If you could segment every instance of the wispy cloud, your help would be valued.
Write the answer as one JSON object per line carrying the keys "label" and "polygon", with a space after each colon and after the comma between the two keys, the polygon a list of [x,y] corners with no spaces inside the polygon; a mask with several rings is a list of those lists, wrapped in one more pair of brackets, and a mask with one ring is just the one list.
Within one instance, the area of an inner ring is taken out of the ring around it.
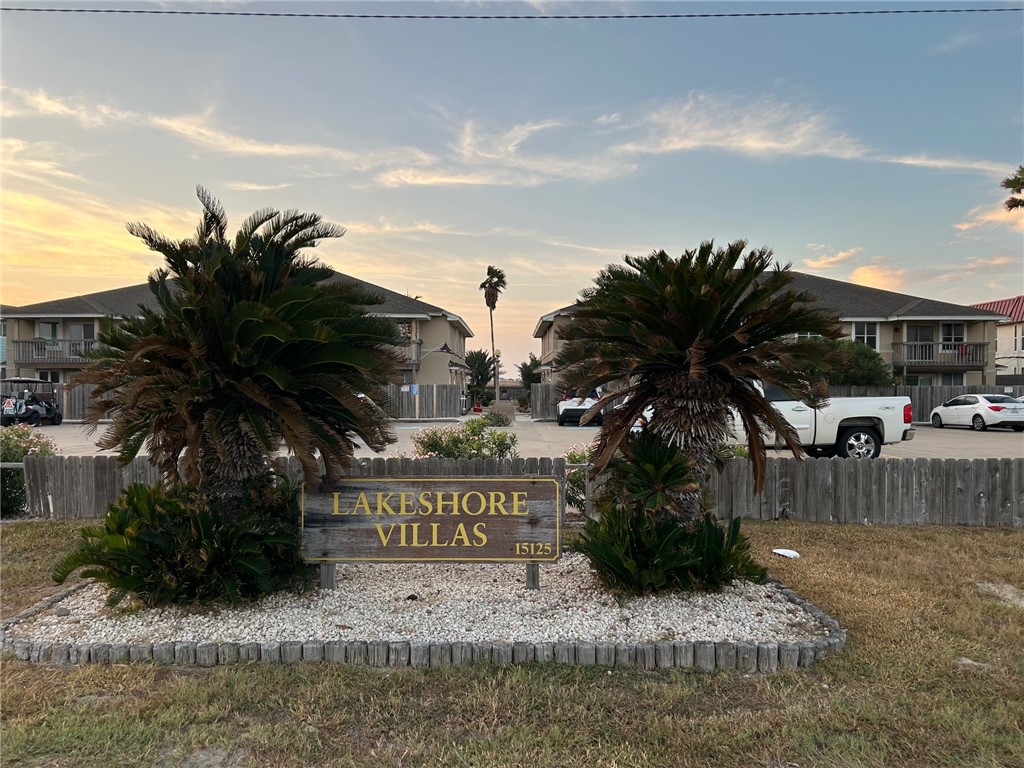
{"label": "wispy cloud", "polygon": [[[640,157],[710,150],[755,157],[825,157],[851,161],[888,163],[942,170],[957,170],[993,174],[1005,173],[1005,163],[927,154],[889,154],[870,148],[838,127],[828,111],[772,97],[698,92],[631,115],[625,111],[575,118],[548,117],[495,128],[473,119],[455,125],[448,151],[434,152],[415,146],[352,148],[247,135],[219,125],[212,109],[190,114],[165,115],[125,110],[75,97],[60,98],[42,91],[3,86],[3,115],[10,118],[32,116],[73,120],[88,130],[122,124],[161,131],[202,149],[229,156],[288,160],[293,173],[314,175],[371,174],[372,182],[384,187],[477,186],[531,187],[562,180],[597,182],[628,176],[636,171]],[[233,189],[254,190],[279,187],[257,185]]]}
{"label": "wispy cloud", "polygon": [[3,173],[8,180],[12,177],[49,186],[55,183],[61,184],[74,180],[79,180],[79,176],[65,169],[61,163],[65,152],[52,142],[28,142],[15,138],[5,138],[1,141],[3,164]]}
{"label": "wispy cloud", "polygon": [[317,158],[331,163],[339,168],[357,171],[366,171],[385,165],[397,163],[428,164],[432,162],[430,154],[414,149],[403,149],[379,151],[354,151],[316,144],[278,142],[262,140],[234,133],[213,127],[210,115],[186,115],[173,117],[147,116],[148,123],[197,145],[220,153],[238,156],[284,158]]}
{"label": "wispy cloud", "polygon": [[635,164],[606,151],[575,154],[573,137],[567,140],[562,136],[548,139],[544,149],[537,149],[538,137],[570,126],[562,120],[551,119],[518,124],[500,131],[487,131],[476,121],[467,121],[461,125],[451,148],[453,153],[447,164],[442,163],[430,168],[396,168],[380,172],[375,179],[384,186],[453,186],[458,185],[531,187],[557,180],[599,181],[618,177],[635,171]]}
{"label": "wispy cloud", "polygon": [[942,54],[949,54],[967,47],[971,47],[981,42],[982,37],[979,33],[973,32],[961,32],[949,38],[931,49],[933,53]]}
{"label": "wispy cloud", "polygon": [[29,116],[46,116],[72,119],[87,128],[94,128],[117,122],[127,122],[135,119],[134,113],[119,110],[103,105],[90,105],[79,100],[61,99],[53,97],[41,89],[32,90],[13,87],[5,84],[0,89],[3,93],[2,103],[2,115],[4,119]]}
{"label": "wispy cloud", "polygon": [[622,154],[661,154],[710,149],[755,156],[825,156],[846,159],[864,158],[868,153],[867,147],[835,128],[826,114],[814,111],[806,106],[764,98],[753,101],[739,97],[696,92],[681,101],[667,104],[652,111],[641,121],[647,135],[617,147]]}
{"label": "wispy cloud", "polygon": [[893,291],[902,291],[910,276],[907,270],[878,264],[860,266],[852,271],[849,278],[852,283],[859,285]]}
{"label": "wispy cloud", "polygon": [[947,158],[930,156],[925,154],[895,156],[880,155],[876,158],[881,162],[943,170],[957,170],[976,171],[996,175],[1005,173],[1007,169],[1006,163],[999,163],[951,157]]}
{"label": "wispy cloud", "polygon": [[288,188],[292,183],[266,184],[262,184],[239,181],[227,182],[224,186],[228,189],[239,191],[270,191]]}
{"label": "wispy cloud", "polygon": [[804,259],[802,263],[803,267],[810,269],[824,270],[829,269],[858,255],[863,252],[863,248],[859,247],[855,247],[848,249],[835,252],[830,254],[826,253],[820,256],[808,259]]}
{"label": "wispy cloud", "polygon": [[968,212],[966,221],[957,223],[952,226],[963,234],[980,228],[989,227],[1007,227],[1015,231],[1024,232],[1024,213],[1020,210],[1009,211],[1001,204],[993,208],[987,208],[977,207]]}
{"label": "wispy cloud", "polygon": [[604,114],[599,116],[593,120],[595,125],[604,126],[612,125],[620,123],[622,119],[622,114],[619,112],[608,114]]}
{"label": "wispy cloud", "polygon": [[162,115],[118,109],[102,104],[91,104],[80,98],[59,99],[39,90],[34,91],[4,86],[3,113],[5,118],[33,116],[58,117],[74,120],[84,128],[94,129],[115,124],[123,124],[156,129],[186,141],[196,146],[225,155],[290,159],[313,159],[330,164],[335,171],[366,171],[389,165],[419,166],[432,164],[435,160],[429,153],[415,148],[402,147],[379,150],[352,150],[319,144],[267,140],[232,132],[216,126],[214,113],[209,109],[201,113],[180,115]]}
{"label": "wispy cloud", "polygon": [[386,236],[405,235],[449,235],[468,234],[470,233],[458,232],[445,225],[426,221],[421,221],[410,223],[400,223],[381,217],[376,222],[362,221],[345,223],[346,233],[370,236],[382,235]]}

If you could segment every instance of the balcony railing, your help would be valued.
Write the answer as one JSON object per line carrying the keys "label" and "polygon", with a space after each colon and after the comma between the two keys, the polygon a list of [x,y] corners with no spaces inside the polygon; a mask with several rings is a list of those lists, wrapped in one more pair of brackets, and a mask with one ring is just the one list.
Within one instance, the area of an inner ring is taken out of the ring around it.
{"label": "balcony railing", "polygon": [[893,366],[899,368],[981,370],[988,366],[988,342],[908,342],[893,344]]}
{"label": "balcony railing", "polygon": [[99,343],[94,339],[52,339],[12,340],[8,339],[9,364],[36,368],[55,365],[66,367],[85,366],[89,361],[85,353]]}

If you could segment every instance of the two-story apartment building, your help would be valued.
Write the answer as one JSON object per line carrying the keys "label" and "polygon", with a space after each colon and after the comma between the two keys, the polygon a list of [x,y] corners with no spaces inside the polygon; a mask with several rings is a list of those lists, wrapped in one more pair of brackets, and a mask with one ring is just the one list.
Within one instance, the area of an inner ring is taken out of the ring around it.
{"label": "two-story apartment building", "polygon": [[[159,308],[146,283],[96,293],[53,300],[20,307],[5,306],[0,309],[6,352],[6,375],[38,378],[65,384],[89,362],[84,353],[94,345],[104,324],[139,315],[139,305],[155,309]],[[370,307],[373,313],[392,318],[410,340],[397,384],[454,384],[465,390],[466,367],[465,363],[466,339],[474,335],[461,317],[444,309],[341,273],[336,273],[331,280],[354,283],[381,296],[384,303]]]}
{"label": "two-story apartment building", "polygon": [[998,376],[1024,377],[1024,294],[1013,297],[971,305],[976,308],[991,311],[1006,316],[1006,320],[997,324],[997,333],[995,359]]}
{"label": "two-story apartment building", "polygon": [[[805,291],[817,297],[820,304],[838,316],[848,338],[867,344],[892,366],[897,380],[907,385],[991,385],[995,383],[997,323],[1010,320],[1004,312],[950,303],[794,272],[793,290]],[[568,322],[573,309],[571,305],[541,316],[533,335],[541,341],[542,381],[557,383],[556,358],[562,344],[557,331]]]}

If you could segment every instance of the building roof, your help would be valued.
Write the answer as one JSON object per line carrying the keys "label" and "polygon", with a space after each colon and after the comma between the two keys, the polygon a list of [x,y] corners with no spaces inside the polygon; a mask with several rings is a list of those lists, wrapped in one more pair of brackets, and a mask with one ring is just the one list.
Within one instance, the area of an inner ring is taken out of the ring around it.
{"label": "building roof", "polygon": [[789,288],[800,291],[806,291],[818,297],[819,304],[834,312],[843,320],[899,321],[910,320],[940,320],[949,319],[998,321],[1002,319],[999,313],[983,309],[874,288],[793,271],[794,279]]}
{"label": "building roof", "polygon": [[543,338],[553,324],[556,317],[561,316],[571,316],[572,312],[576,305],[574,304],[554,311],[541,317],[533,333],[533,338]]}
{"label": "building roof", "polygon": [[83,295],[64,298],[16,307],[3,307],[3,317],[11,318],[24,317],[28,318],[91,317],[103,316],[125,317],[137,315],[139,304],[156,309],[156,302],[146,283]]}
{"label": "building roof", "polygon": [[[1,311],[4,318],[119,317],[137,316],[140,305],[156,310],[158,305],[147,283],[89,294],[59,299],[18,307],[4,306]],[[458,326],[467,338],[474,335],[462,318],[439,307],[335,271],[334,276],[326,282],[347,282],[377,294],[383,299],[383,303],[372,307],[372,312],[397,319],[428,319],[441,317]]]}
{"label": "building roof", "polygon": [[1020,323],[1024,322],[1024,295],[1019,295],[1014,297],[985,302],[972,305],[974,307],[991,311],[1007,316],[1010,323]]}
{"label": "building roof", "polygon": [[[918,297],[911,295],[869,287],[794,271],[790,289],[810,293],[817,297],[819,304],[838,315],[841,320],[887,321],[940,320],[953,319],[967,321],[1007,321],[1009,316],[1008,308],[991,306],[1002,302],[969,306]],[[571,315],[574,304],[542,316],[533,334],[537,338],[542,338],[558,315]],[[1016,297],[1019,307],[1024,310],[1024,297]]]}

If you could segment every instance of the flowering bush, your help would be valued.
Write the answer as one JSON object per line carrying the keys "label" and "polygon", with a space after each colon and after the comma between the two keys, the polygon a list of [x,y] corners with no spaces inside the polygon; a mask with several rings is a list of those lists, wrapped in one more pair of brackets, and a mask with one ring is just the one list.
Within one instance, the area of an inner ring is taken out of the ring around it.
{"label": "flowering bush", "polygon": [[[54,456],[58,454],[59,450],[53,441],[42,432],[26,424],[18,424],[0,429],[0,462],[21,462],[26,455]],[[0,474],[0,517],[12,517],[22,514],[25,510],[26,495],[24,473],[19,469],[1,469]]]}
{"label": "flowering bush", "polygon": [[419,458],[494,458],[501,459],[518,457],[516,449],[517,437],[514,433],[501,431],[490,428],[486,419],[478,417],[468,419],[457,427],[440,427],[423,429],[415,433],[412,438],[415,449],[415,456]]}

